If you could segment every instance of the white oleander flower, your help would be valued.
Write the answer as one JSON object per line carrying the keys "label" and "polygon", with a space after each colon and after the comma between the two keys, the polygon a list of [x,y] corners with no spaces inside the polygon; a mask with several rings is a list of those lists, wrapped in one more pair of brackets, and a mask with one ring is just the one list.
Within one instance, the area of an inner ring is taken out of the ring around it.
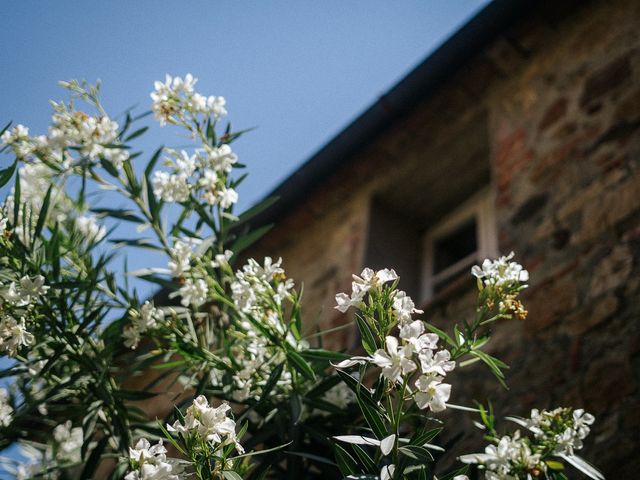
{"label": "white oleander flower", "polygon": [[184,149],[179,152],[173,150],[168,151],[175,156],[175,163],[177,172],[186,176],[186,177],[190,177],[196,170],[196,166],[195,155],[189,155]]}
{"label": "white oleander flower", "polygon": [[173,247],[170,251],[171,260],[168,263],[169,270],[174,277],[179,277],[183,276],[185,272],[189,271],[191,267],[192,249],[193,243],[191,242],[180,240],[176,240]]}
{"label": "white oleander flower", "polygon": [[0,388],[0,426],[7,427],[11,424],[13,416],[13,409],[9,402],[9,394],[7,390],[3,388]]}
{"label": "white oleander flower", "polygon": [[130,316],[131,324],[125,327],[122,334],[124,340],[124,344],[129,348],[136,349],[141,339],[141,334],[153,329],[157,327],[159,322],[164,319],[164,312],[154,306],[152,302],[146,301],[138,310],[130,309]]}
{"label": "white oleander flower", "polygon": [[81,427],[76,427],[72,428],[72,422],[69,420],[64,423],[56,426],[53,431],[53,437],[56,443],[56,460],[75,463],[81,461],[81,449],[83,442],[83,431]]}
{"label": "white oleander flower", "polygon": [[527,282],[529,278],[528,272],[521,265],[516,262],[509,262],[515,256],[513,251],[507,256],[503,256],[496,260],[485,259],[481,267],[477,266],[472,267],[471,271],[474,276],[482,280],[485,285],[504,286],[508,285],[521,284]]}
{"label": "white oleander flower", "polygon": [[162,171],[156,171],[152,180],[154,194],[159,198],[168,202],[183,202],[188,199],[191,189],[187,177],[183,174],[172,174]]}
{"label": "white oleander flower", "polygon": [[396,318],[399,325],[402,326],[412,321],[412,314],[420,314],[424,311],[415,308],[415,304],[411,298],[403,291],[400,290],[395,293],[393,305],[393,310]]}
{"label": "white oleander flower", "polygon": [[220,191],[220,206],[225,209],[229,208],[238,201],[238,193],[232,188],[222,187]]}
{"label": "white oleander flower", "polygon": [[179,432],[187,435],[194,433],[203,439],[214,444],[222,444],[233,443],[238,451],[243,454],[244,450],[237,440],[235,432],[236,423],[227,415],[231,408],[228,404],[224,403],[217,407],[210,406],[208,401],[204,395],[199,395],[193,402],[191,406],[187,408],[184,417],[184,423],[177,421],[172,425],[167,425],[167,429],[172,432]]}
{"label": "white oleander flower", "polygon": [[208,294],[208,288],[204,279],[186,279],[184,284],[178,291],[178,293],[181,298],[181,304],[186,307],[191,305],[197,307],[206,302]]}
{"label": "white oleander flower", "polygon": [[123,331],[122,335],[124,339],[124,345],[129,348],[133,349],[137,348],[138,345],[141,339],[140,331],[132,326],[126,326]]}
{"label": "white oleander flower", "polygon": [[4,235],[4,233],[5,233],[8,221],[8,218],[4,217],[2,210],[0,208],[0,236]]}
{"label": "white oleander flower", "polygon": [[519,478],[514,475],[514,470],[523,470],[530,471],[535,469],[545,473],[546,465],[543,461],[542,463],[540,454],[533,454],[526,438],[520,438],[520,432],[516,431],[512,437],[507,435],[502,437],[496,445],[488,445],[483,453],[463,455],[458,459],[464,463],[483,465],[486,470],[485,476],[487,479],[500,480],[507,480]]}
{"label": "white oleander flower", "polygon": [[211,264],[213,268],[222,268],[228,266],[230,260],[234,253],[230,250],[225,250],[224,254],[216,254]]}
{"label": "white oleander flower", "polygon": [[76,229],[85,237],[87,241],[92,243],[100,241],[105,237],[107,230],[105,226],[99,224],[95,215],[84,215],[75,219]]}
{"label": "white oleander flower", "polygon": [[450,360],[451,356],[449,351],[445,349],[435,352],[430,349],[425,349],[418,353],[418,356],[420,363],[421,372],[426,375],[431,374],[436,374],[441,376],[445,376],[447,372],[452,371],[456,365],[455,361]]}
{"label": "white oleander flower", "polygon": [[22,346],[28,346],[32,344],[34,340],[34,337],[26,328],[25,318],[21,318],[18,322],[14,317],[8,315],[0,320],[0,350],[6,352],[10,357],[14,357]]}
{"label": "white oleander flower", "polygon": [[11,147],[17,157],[24,158],[32,153],[33,148],[29,141],[29,129],[22,124],[18,124],[11,129],[4,132],[0,138],[2,143]]}
{"label": "white oleander flower", "polygon": [[415,385],[417,389],[414,395],[414,399],[417,406],[421,409],[429,408],[434,412],[439,412],[446,409],[446,403],[450,396],[451,390],[451,385],[442,383],[442,377],[435,375],[423,375],[416,380]]}
{"label": "white oleander flower", "polygon": [[392,336],[387,336],[385,342],[386,350],[379,349],[374,352],[372,359],[373,363],[382,368],[382,375],[393,382],[397,382],[401,380],[402,375],[406,375],[416,370],[417,366],[412,359],[414,352],[413,345],[409,344],[403,346],[399,348],[398,339]]}
{"label": "white oleander flower", "polygon": [[395,466],[396,465],[392,464],[391,465],[387,465],[382,467],[380,474],[380,480],[392,480],[394,476],[395,470]]}
{"label": "white oleander flower", "polygon": [[358,308],[362,306],[363,299],[368,291],[373,288],[379,288],[384,284],[390,282],[395,281],[398,277],[395,271],[391,269],[384,269],[377,271],[365,267],[359,276],[353,274],[352,291],[350,296],[345,293],[340,293],[334,296],[337,304],[335,308],[344,314],[350,307],[354,307]]}
{"label": "white oleander flower", "polygon": [[219,147],[205,147],[206,151],[206,157],[205,161],[206,165],[218,172],[230,173],[234,164],[237,163],[238,158],[229,145],[224,144]]}
{"label": "white oleander flower", "polygon": [[49,286],[44,285],[46,279],[41,275],[37,275],[33,277],[23,276],[20,280],[20,294],[23,299],[29,303],[33,302],[38,297],[45,294],[49,290]]}
{"label": "white oleander flower", "polygon": [[157,444],[152,446],[147,439],[141,438],[136,444],[134,448],[129,447],[129,459],[132,466],[133,470],[125,476],[125,480],[180,480],[183,469],[178,460],[169,458],[169,460],[166,455],[167,451],[160,439]]}

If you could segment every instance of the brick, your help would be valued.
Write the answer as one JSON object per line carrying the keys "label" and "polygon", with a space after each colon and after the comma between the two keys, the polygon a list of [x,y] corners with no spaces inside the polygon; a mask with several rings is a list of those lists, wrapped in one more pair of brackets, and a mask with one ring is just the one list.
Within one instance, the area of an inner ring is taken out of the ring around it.
{"label": "brick", "polygon": [[609,294],[589,304],[585,307],[567,316],[562,325],[564,331],[572,335],[582,335],[611,317],[618,311],[620,304],[619,300],[615,295]]}
{"label": "brick", "polygon": [[582,229],[573,237],[572,243],[577,244],[585,243],[595,239],[604,232],[610,231],[615,225],[633,212],[640,210],[640,175],[636,175],[613,188],[598,192],[595,188],[591,196],[585,204],[581,214],[582,218]]}
{"label": "brick", "polygon": [[618,402],[635,391],[635,383],[629,363],[624,357],[602,357],[591,362],[584,376],[582,383],[583,394],[585,399],[585,408],[590,412],[596,415],[601,414],[609,410]]}
{"label": "brick", "polygon": [[561,320],[567,314],[573,310],[578,304],[578,292],[576,284],[572,274],[568,273],[537,286],[532,295],[527,297],[525,305],[529,312],[528,318],[525,323],[528,332],[535,333],[546,330]]}
{"label": "brick", "polygon": [[633,257],[627,246],[616,246],[610,254],[600,261],[593,271],[589,291],[589,296],[593,298],[610,291],[624,284],[632,271]]}
{"label": "brick", "polygon": [[538,125],[538,130],[542,132],[546,130],[555,124],[565,116],[567,111],[568,103],[567,98],[560,98],[550,105],[543,115],[542,119]]}
{"label": "brick", "polygon": [[601,97],[625,83],[631,76],[632,72],[629,57],[623,56],[612,61],[602,68],[591,75],[585,82],[584,88],[580,100],[580,106],[584,109],[594,102],[601,99]]}

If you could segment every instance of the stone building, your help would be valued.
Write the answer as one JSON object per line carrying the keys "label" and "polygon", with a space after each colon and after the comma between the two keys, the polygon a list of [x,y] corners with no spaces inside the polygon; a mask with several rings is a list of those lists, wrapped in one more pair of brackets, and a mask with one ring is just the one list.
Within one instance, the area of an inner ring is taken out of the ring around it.
{"label": "stone building", "polygon": [[[503,390],[479,364],[457,371],[452,402],[464,404],[492,397],[498,415],[528,414],[531,407],[575,406],[585,408],[598,417],[584,453],[611,479],[635,478],[640,434],[640,3],[635,0],[551,1],[495,0],[309,160],[274,192],[281,199],[257,219],[254,226],[275,223],[275,227],[248,253],[252,256],[283,256],[288,275],[304,285],[304,310],[308,328],[341,326],[347,319],[334,308],[334,293],[350,290],[351,275],[364,267],[394,267],[402,277],[401,286],[423,305],[425,318],[446,329],[474,310],[475,288],[468,267],[484,258],[513,251],[531,274],[530,286],[523,299],[529,311],[529,319],[497,324],[488,350],[512,366],[506,377],[511,390]],[[460,416],[456,450],[475,451],[482,435]],[[356,344],[355,331],[342,331],[326,338],[335,348],[351,348]]]}

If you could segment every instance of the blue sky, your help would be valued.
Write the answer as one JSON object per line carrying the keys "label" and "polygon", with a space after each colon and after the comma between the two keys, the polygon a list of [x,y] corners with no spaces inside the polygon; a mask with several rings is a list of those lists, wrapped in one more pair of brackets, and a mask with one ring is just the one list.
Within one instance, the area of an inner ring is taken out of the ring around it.
{"label": "blue sky", "polygon": [[[102,79],[104,103],[112,116],[135,104],[147,109],[153,81],[169,73],[180,75],[190,72],[200,79],[198,87],[202,93],[226,96],[230,119],[236,128],[259,127],[235,146],[242,160],[249,166],[250,177],[241,193],[243,206],[252,203],[267,193],[395,83],[487,2],[483,0],[409,0],[396,2],[371,0],[279,1],[193,1],[183,2],[110,0],[106,2],[21,0],[4,6],[0,36],[2,67],[0,74],[0,118],[23,123],[37,133],[43,133],[49,119],[48,99],[64,99],[64,93],[56,84],[58,80],[74,78],[92,81]],[[151,147],[160,143],[179,143],[174,130],[157,128],[139,145]]]}
{"label": "blue sky", "polygon": [[[138,103],[140,112],[149,108],[152,83],[166,74],[183,75],[190,72],[200,79],[197,89],[205,95],[225,95],[230,119],[236,129],[258,128],[233,145],[242,163],[248,164],[250,176],[241,189],[240,207],[246,207],[263,197],[393,85],[486,4],[487,0],[322,0],[192,1],[110,0],[101,2],[20,0],[3,5],[3,26],[0,30],[0,124],[9,120],[29,126],[33,134],[45,133],[50,114],[48,99],[63,100],[66,93],[57,86],[57,80],[76,78],[103,82],[103,103],[112,116]],[[147,118],[152,130],[135,145],[149,153],[160,144],[179,145],[181,140],[171,128],[162,129]],[[134,268],[149,266],[150,257],[140,256]]]}

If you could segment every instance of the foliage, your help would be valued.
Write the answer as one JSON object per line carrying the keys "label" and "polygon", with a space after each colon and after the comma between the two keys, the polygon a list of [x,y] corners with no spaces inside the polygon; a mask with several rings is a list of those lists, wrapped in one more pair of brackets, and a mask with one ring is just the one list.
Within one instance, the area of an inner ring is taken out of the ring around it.
{"label": "foliage", "polygon": [[[477,315],[447,333],[415,317],[419,313],[409,295],[397,289],[399,278],[393,270],[365,270],[353,279],[352,292],[336,295],[338,311],[357,310],[343,328],[358,328],[364,354],[359,356],[323,349],[321,332],[310,331],[302,318],[301,293],[286,275],[280,259],[247,260],[237,267],[243,252],[269,229],[250,230],[250,220],[274,201],[267,200],[238,215],[234,213],[243,167],[230,146],[243,134],[222,123],[226,113],[224,98],[196,93],[196,80],[190,75],[155,82],[151,110],[161,125],[174,125],[187,134],[192,146],[182,150],[159,147],[146,163],[131,144],[149,128],[134,126],[146,116],[126,114],[121,125],[110,118],[99,101],[99,87],[73,81],[61,83],[72,94],[68,103],[53,103],[52,123],[46,135],[32,137],[22,124],[2,130],[2,151],[16,158],[0,175],[1,187],[16,178],[0,215],[0,352],[12,361],[0,374],[11,382],[8,390],[0,390],[0,447],[21,443],[31,462],[7,466],[18,478],[237,479],[301,478],[432,479],[442,450],[438,437],[445,424],[439,414],[450,407],[478,413],[490,444],[483,453],[461,455],[458,468],[441,478],[466,479],[467,464],[478,464],[487,479],[564,478],[565,462],[599,480],[602,475],[576,455],[594,418],[580,410],[533,411],[530,419],[511,418],[525,430],[499,435],[490,407],[460,407],[449,402],[453,387],[445,379],[452,370],[480,361],[504,384],[504,363],[484,351],[492,322],[526,317],[527,312],[517,298],[529,276],[509,255],[473,268],[479,288]],[[167,266],[117,274],[112,265],[120,247],[150,249],[166,256]],[[126,280],[132,275],[162,287],[164,300],[142,299]],[[136,226],[134,238],[117,236],[120,221]],[[127,206],[113,209],[114,197],[119,196]],[[93,114],[77,109],[77,103],[90,107]]]}

